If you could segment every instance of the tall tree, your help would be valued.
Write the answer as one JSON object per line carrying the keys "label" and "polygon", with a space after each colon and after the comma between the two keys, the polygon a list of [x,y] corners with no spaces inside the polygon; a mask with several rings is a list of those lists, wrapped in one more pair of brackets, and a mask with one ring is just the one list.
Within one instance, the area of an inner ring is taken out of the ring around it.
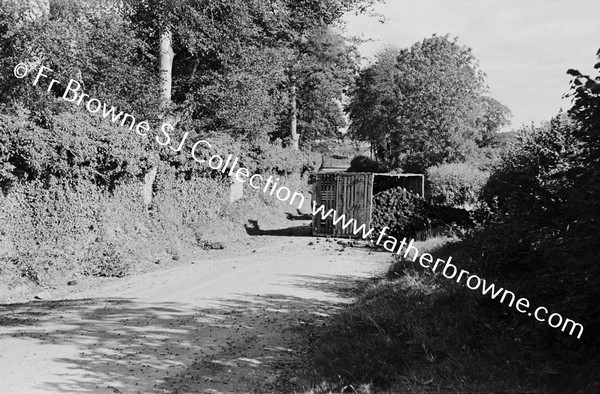
{"label": "tall tree", "polygon": [[266,20],[270,22],[277,21],[277,23],[267,23],[269,35],[275,38],[279,46],[288,50],[285,85],[287,89],[289,105],[288,130],[292,148],[298,149],[302,134],[305,139],[334,132],[343,122],[342,114],[335,100],[340,100],[344,89],[349,87],[352,74],[357,63],[351,48],[341,36],[332,32],[331,27],[339,25],[344,14],[351,11],[359,13],[368,12],[370,7],[379,0],[278,0],[271,2],[271,14]]}
{"label": "tall tree", "polygon": [[291,139],[293,148],[298,149],[300,140],[307,141],[314,139],[321,139],[336,136],[338,130],[345,125],[345,121],[340,103],[343,99],[344,95],[354,82],[354,77],[358,70],[358,55],[342,36],[326,28],[316,30],[303,44],[299,45],[296,57],[288,69],[288,87],[290,91],[290,101]]}
{"label": "tall tree", "polygon": [[509,108],[492,97],[488,96],[484,96],[480,98],[480,113],[477,118],[476,122],[476,126],[479,131],[479,136],[476,142],[479,147],[495,146],[499,143],[498,138],[498,134],[502,128],[509,125],[512,116],[512,112]]}
{"label": "tall tree", "polygon": [[361,71],[351,95],[351,100],[347,108],[351,122],[349,133],[357,140],[370,142],[372,151],[378,159],[384,161],[390,146],[390,136],[396,125],[396,114],[389,110],[394,107],[399,100],[399,93],[395,83],[397,55],[401,52],[394,48],[386,48],[376,54],[374,63]]}
{"label": "tall tree", "polygon": [[470,49],[447,36],[434,36],[415,44],[407,49],[388,49],[379,56],[374,64],[362,71],[348,108],[351,121],[350,131],[355,137],[375,143],[376,157],[391,167],[401,167],[407,171],[421,171],[432,165],[465,159],[477,148],[477,142],[482,140],[482,131],[478,124],[481,113],[481,100],[487,90],[484,80],[484,75]]}

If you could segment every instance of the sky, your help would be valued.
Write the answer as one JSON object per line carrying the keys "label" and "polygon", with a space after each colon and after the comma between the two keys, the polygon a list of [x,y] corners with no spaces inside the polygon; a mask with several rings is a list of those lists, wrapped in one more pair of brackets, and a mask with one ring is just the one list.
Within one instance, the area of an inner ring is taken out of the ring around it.
{"label": "sky", "polygon": [[517,127],[521,125],[548,120],[559,112],[560,107],[566,110],[571,107],[570,100],[561,97],[569,91],[570,78],[565,72],[571,68],[590,74],[597,75],[593,67],[596,62],[596,53],[600,47],[600,0],[387,0],[387,4],[377,4],[375,11],[385,16],[386,21],[383,25],[375,17],[350,15],[346,17],[346,34],[374,40],[358,46],[362,55],[371,58],[377,51],[386,46],[407,47],[433,34],[458,36],[459,43],[471,47],[487,77],[486,81],[493,97],[509,107],[513,113],[512,126]]}

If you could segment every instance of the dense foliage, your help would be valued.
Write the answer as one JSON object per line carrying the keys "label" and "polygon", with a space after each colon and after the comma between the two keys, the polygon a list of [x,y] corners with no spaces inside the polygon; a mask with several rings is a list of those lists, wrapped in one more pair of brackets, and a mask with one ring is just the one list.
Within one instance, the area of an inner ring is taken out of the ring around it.
{"label": "dense foliage", "polygon": [[572,171],[577,166],[576,159],[581,153],[582,146],[581,141],[575,138],[574,133],[576,126],[566,115],[562,114],[540,127],[531,126],[520,129],[515,140],[502,155],[502,159],[494,168],[489,179],[482,192],[489,205],[499,204],[498,208],[515,216],[535,217],[552,221],[551,215],[564,203],[574,178]]}
{"label": "dense foliage", "polygon": [[535,352],[541,352],[561,366],[562,373],[556,378],[570,390],[576,384],[583,392],[594,391],[599,381],[596,373],[600,364],[598,360],[600,321],[597,304],[600,294],[600,273],[596,259],[600,252],[598,240],[600,211],[600,162],[598,158],[600,91],[600,77],[592,78],[570,71],[574,76],[572,94],[575,103],[568,115],[561,114],[545,125],[522,129],[491,175],[484,189],[484,197],[493,204],[495,215],[493,221],[465,241],[463,245],[477,263],[477,268],[483,275],[501,280],[504,285],[546,307],[583,324],[585,330],[580,340],[565,336],[563,332],[542,327],[532,319],[517,319],[509,315],[503,315],[507,322]]}
{"label": "dense foliage", "polygon": [[479,195],[489,176],[489,173],[481,170],[473,165],[468,163],[450,163],[432,167],[427,170],[427,192],[428,200],[434,204],[455,207],[474,207],[479,201]]}
{"label": "dense foliage", "polygon": [[209,0],[199,1],[138,0],[125,2],[125,9],[129,20],[136,25],[137,37],[154,48],[152,54],[158,56],[157,42],[159,31],[167,29],[172,32],[174,53],[177,60],[173,72],[173,99],[186,115],[198,121],[200,126],[235,134],[240,138],[271,137],[289,141],[291,117],[295,117],[302,142],[307,143],[313,139],[333,136],[344,123],[341,106],[336,103],[351,84],[358,65],[358,57],[353,46],[342,36],[332,29],[345,12],[367,6],[372,2],[357,0],[304,1],[300,3],[284,0],[270,2]]}
{"label": "dense foliage", "polygon": [[470,49],[447,37],[434,36],[405,49],[387,49],[379,54],[374,64],[362,71],[353,91],[349,111],[351,122],[350,131],[355,138],[371,142],[378,160],[393,168],[400,167],[407,172],[421,172],[433,165],[464,160],[478,148],[492,144],[496,132],[507,123],[510,112],[505,106],[487,96],[484,75]]}
{"label": "dense foliage", "polygon": [[365,172],[380,173],[384,173],[388,172],[388,168],[382,164],[365,156],[360,155],[353,158],[347,171],[348,172]]}

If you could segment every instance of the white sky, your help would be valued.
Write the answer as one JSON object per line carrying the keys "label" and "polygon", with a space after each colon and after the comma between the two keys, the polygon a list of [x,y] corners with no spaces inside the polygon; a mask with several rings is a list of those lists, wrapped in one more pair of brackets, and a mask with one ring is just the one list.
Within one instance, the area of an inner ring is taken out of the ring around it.
{"label": "white sky", "polygon": [[376,18],[365,16],[347,16],[347,34],[375,39],[358,47],[363,56],[370,57],[382,47],[387,46],[407,47],[435,33],[442,35],[449,33],[451,37],[459,36],[459,43],[471,47],[487,76],[487,82],[494,97],[509,107],[513,113],[513,126],[550,119],[561,108],[570,109],[570,101],[561,99],[563,94],[568,92],[570,79],[566,72],[570,67],[588,73],[593,73],[593,66],[596,62],[595,54],[600,47],[600,0],[387,0],[387,4],[376,5],[376,10],[387,18],[386,24],[381,24]]}

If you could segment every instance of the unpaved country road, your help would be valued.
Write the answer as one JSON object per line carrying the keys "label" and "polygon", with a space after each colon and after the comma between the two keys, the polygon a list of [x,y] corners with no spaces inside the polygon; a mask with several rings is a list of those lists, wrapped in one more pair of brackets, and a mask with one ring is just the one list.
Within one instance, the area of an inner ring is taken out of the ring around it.
{"label": "unpaved country road", "polygon": [[[253,238],[258,246],[234,251],[233,256],[184,261],[177,267],[119,280],[95,289],[58,300],[46,300],[0,305],[0,393],[105,393],[192,392],[207,393],[230,392],[269,392],[281,390],[281,374],[285,366],[302,356],[302,338],[296,328],[306,324],[317,324],[350,299],[341,295],[360,279],[381,274],[388,266],[390,254],[373,252],[368,248],[343,248],[334,242],[304,237],[265,236]],[[289,389],[301,390],[302,386],[292,372]]]}

